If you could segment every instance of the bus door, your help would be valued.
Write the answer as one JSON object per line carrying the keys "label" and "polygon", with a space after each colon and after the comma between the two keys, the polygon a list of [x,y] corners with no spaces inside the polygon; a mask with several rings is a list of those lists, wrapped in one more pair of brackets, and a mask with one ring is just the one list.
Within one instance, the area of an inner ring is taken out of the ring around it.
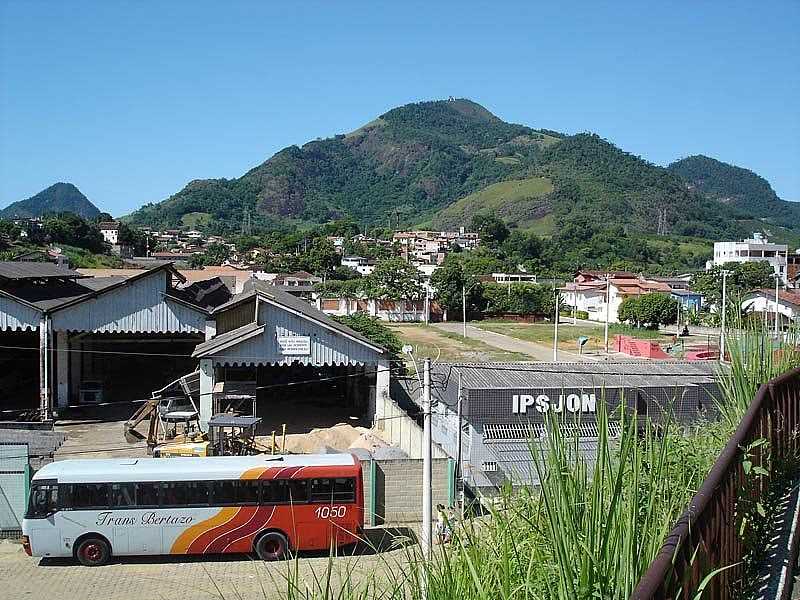
{"label": "bus door", "polygon": [[28,536],[35,545],[32,550],[36,556],[59,556],[62,552],[62,532],[56,520],[60,521],[58,484],[56,480],[35,480],[32,484],[29,500],[29,504],[25,516],[24,534]]}
{"label": "bus door", "polygon": [[356,489],[356,479],[347,477],[343,478],[318,478],[310,479],[309,493],[311,502],[314,506],[313,517],[317,523],[317,529],[324,534],[323,547],[330,547],[331,543],[337,546],[355,541],[352,536],[357,533],[357,507],[355,503]]}

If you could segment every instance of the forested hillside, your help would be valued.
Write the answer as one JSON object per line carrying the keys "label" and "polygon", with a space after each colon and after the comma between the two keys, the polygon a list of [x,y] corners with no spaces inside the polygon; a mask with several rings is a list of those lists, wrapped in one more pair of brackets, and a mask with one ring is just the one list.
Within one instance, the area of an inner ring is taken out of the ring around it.
{"label": "forested hillside", "polygon": [[767,223],[788,228],[800,234],[800,203],[781,200],[774,191],[769,182],[752,171],[700,155],[685,158],[669,165],[668,169],[680,177],[694,190],[731,206],[755,218],[762,219]]}
{"label": "forested hillside", "polygon": [[363,226],[402,227],[428,225],[439,228],[465,225],[475,214],[493,213],[512,226],[547,236],[570,225],[589,223],[592,230],[711,239],[740,237],[752,229],[755,216],[747,205],[725,202],[687,184],[678,172],[659,167],[623,151],[597,135],[585,133],[571,136],[502,121],[480,105],[465,99],[411,104],[391,110],[353,132],[286,148],[238,179],[196,180],[163,202],[146,206],[129,216],[132,223],[160,227],[200,224],[210,231],[238,231],[246,217],[257,231],[324,222],[348,217]]}
{"label": "forested hillside", "polygon": [[91,219],[100,214],[100,210],[83,195],[77,187],[70,183],[59,182],[49,187],[28,199],[18,201],[11,204],[0,212],[1,219],[41,217],[46,214],[52,214],[66,212],[73,213],[87,219]]}

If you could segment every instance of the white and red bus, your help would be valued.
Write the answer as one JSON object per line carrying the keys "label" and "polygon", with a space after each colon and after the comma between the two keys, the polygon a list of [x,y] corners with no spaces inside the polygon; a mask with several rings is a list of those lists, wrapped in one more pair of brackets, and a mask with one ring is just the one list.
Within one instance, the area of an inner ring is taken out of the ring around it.
{"label": "white and red bus", "polygon": [[23,545],[28,555],[46,557],[73,557],[88,567],[107,563],[111,557],[125,555],[255,553],[263,560],[278,560],[295,551],[326,549],[356,543],[363,527],[363,487],[360,461],[352,454],[253,456],[164,459],[64,460],[45,465],[32,479],[28,509],[23,522]]}

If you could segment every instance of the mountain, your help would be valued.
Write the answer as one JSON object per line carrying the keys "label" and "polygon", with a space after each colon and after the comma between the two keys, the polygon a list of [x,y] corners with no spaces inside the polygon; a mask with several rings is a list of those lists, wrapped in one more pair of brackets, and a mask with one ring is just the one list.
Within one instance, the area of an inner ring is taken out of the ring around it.
{"label": "mountain", "polygon": [[763,221],[770,224],[800,231],[800,203],[784,201],[779,198],[767,180],[747,169],[739,167],[702,155],[695,155],[677,161],[669,165],[668,169],[683,179],[690,188]]}
{"label": "mountain", "polygon": [[237,179],[192,180],[184,189],[160,203],[147,205],[127,217],[133,224],[157,226],[202,225],[215,231],[238,231],[246,217],[254,227],[285,227],[286,221],[316,223],[346,216],[368,225],[453,227],[466,224],[478,212],[497,214],[511,225],[549,235],[569,224],[621,229],[626,234],[665,234],[712,238],[740,236],[752,228],[753,213],[692,190],[678,174],[627,153],[597,135],[584,133],[572,136],[505,122],[480,105],[465,99],[414,103],[391,110],[353,132],[286,148]]}
{"label": "mountain", "polygon": [[12,203],[0,212],[0,219],[39,217],[48,213],[71,212],[88,219],[95,218],[101,211],[84,196],[77,187],[70,183],[58,182],[29,198]]}

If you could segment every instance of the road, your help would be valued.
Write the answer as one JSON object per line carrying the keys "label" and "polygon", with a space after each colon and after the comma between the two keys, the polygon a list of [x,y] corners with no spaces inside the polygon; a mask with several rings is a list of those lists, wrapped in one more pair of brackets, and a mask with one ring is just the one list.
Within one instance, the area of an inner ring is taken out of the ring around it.
{"label": "road", "polygon": [[[324,585],[326,569],[329,563],[328,555],[302,558],[296,561],[265,563],[243,556],[221,557],[126,557],[104,567],[83,567],[64,560],[30,558],[25,554],[18,543],[0,540],[0,600],[68,600],[72,599],[91,600],[229,600],[281,600],[289,597],[287,579],[292,576],[299,586],[297,597],[306,597],[306,585],[313,592],[320,591],[317,584]],[[364,581],[373,574],[387,573],[407,557],[403,549],[374,555],[341,557],[333,561],[333,585],[335,589],[346,569],[352,570],[354,581]]]}
{"label": "road", "polygon": [[[553,361],[553,352],[551,347],[515,338],[494,332],[484,330],[467,324],[467,335],[484,343],[504,350],[526,354],[530,356],[536,361],[549,362]],[[558,355],[559,360],[571,362],[593,362],[604,360],[603,356],[588,354],[579,354],[559,349]],[[432,325],[444,331],[461,334],[463,330],[463,324],[459,322],[443,322]]]}

